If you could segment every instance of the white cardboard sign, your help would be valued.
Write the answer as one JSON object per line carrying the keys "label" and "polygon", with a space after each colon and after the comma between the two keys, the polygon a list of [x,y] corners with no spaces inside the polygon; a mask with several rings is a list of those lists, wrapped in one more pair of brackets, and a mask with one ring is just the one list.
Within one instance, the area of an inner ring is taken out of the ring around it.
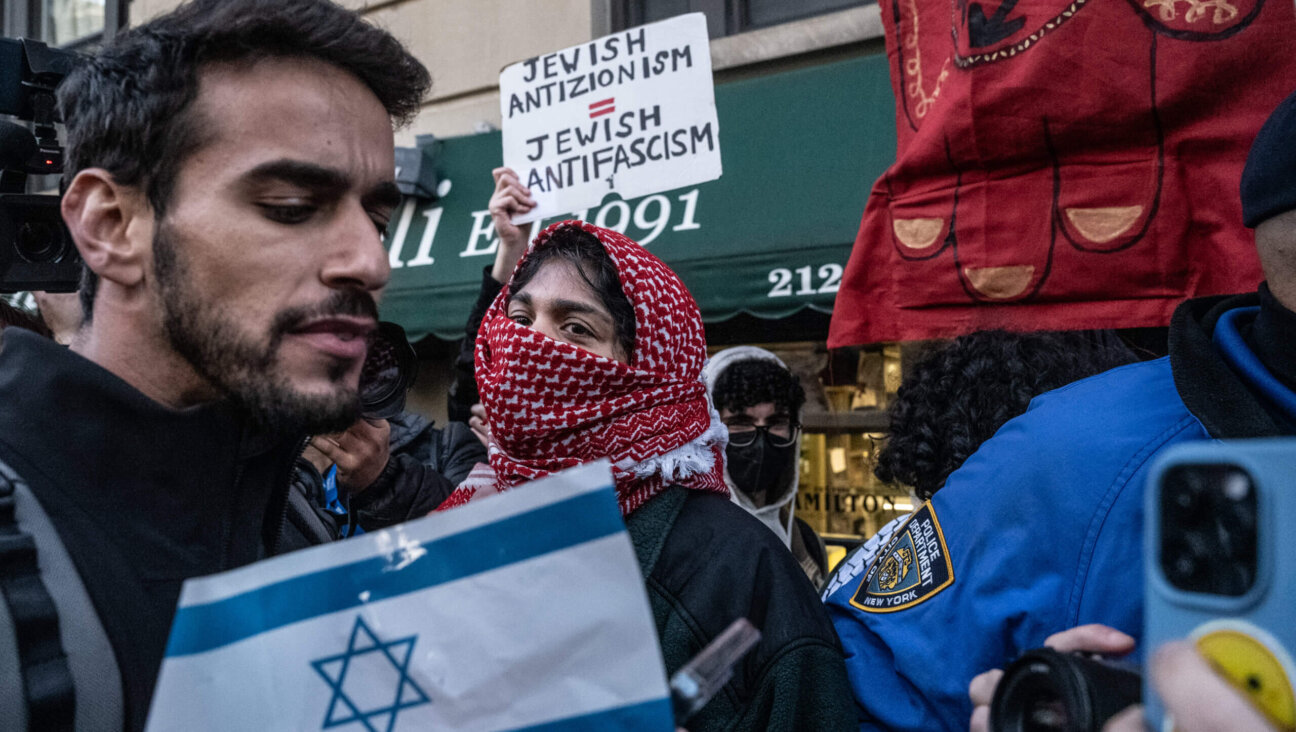
{"label": "white cardboard sign", "polygon": [[503,152],[503,164],[514,169],[539,205],[513,222],[525,223],[599,205],[611,191],[629,199],[713,180],[722,173],[710,54],[704,14],[692,13],[641,26],[508,66],[500,76]]}

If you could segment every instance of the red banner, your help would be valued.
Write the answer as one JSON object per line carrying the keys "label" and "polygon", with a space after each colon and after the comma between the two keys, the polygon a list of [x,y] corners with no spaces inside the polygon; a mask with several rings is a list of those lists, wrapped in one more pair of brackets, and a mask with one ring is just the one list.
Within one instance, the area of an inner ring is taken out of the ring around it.
{"label": "red banner", "polygon": [[949,336],[987,328],[1022,330],[1163,326],[1184,297],[1253,290],[1261,278],[1251,232],[1242,226],[1238,182],[1250,143],[1265,118],[1296,86],[1296,11],[1291,0],[984,0],[880,0],[896,106],[898,161],[875,183],[833,313],[829,346]]}

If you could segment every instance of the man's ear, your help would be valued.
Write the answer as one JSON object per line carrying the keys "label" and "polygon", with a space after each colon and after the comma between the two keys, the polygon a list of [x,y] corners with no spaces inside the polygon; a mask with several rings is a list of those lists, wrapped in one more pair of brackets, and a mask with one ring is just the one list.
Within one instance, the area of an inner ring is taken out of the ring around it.
{"label": "man's ear", "polygon": [[86,265],[100,277],[126,287],[133,287],[144,280],[146,264],[150,260],[153,224],[153,211],[146,198],[137,187],[120,185],[109,172],[100,168],[90,168],[79,171],[63,195],[61,207],[63,218]]}

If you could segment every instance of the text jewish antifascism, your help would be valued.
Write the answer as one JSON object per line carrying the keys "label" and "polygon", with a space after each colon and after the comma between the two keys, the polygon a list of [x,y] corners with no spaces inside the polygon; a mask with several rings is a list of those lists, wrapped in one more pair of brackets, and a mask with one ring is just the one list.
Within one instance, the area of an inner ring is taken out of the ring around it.
{"label": "text jewish antifascism", "polygon": [[[527,186],[543,192],[607,178],[650,161],[668,160],[672,157],[715,149],[716,141],[711,123],[664,130],[660,106],[630,110],[527,139],[527,160],[536,161],[549,154],[565,155],[592,144],[605,143],[602,147],[581,150],[550,165],[531,168],[525,177]],[[692,50],[686,46],[647,53],[643,28],[524,62],[526,83],[541,82],[524,92],[510,94],[508,114],[510,119],[555,104],[596,93],[626,83],[672,73],[693,67]],[[591,71],[575,74],[583,66],[591,67]]]}

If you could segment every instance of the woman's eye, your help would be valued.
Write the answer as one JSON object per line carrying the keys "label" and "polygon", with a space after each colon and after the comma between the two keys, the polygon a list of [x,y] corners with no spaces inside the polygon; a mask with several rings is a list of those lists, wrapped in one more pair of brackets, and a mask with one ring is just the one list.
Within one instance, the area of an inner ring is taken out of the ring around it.
{"label": "woman's eye", "polygon": [[531,319],[525,315],[521,314],[514,314],[507,317],[509,317],[514,322],[523,326],[531,326]]}
{"label": "woman's eye", "polygon": [[266,217],[275,222],[286,224],[293,224],[302,223],[309,219],[315,212],[315,207],[306,205],[259,204]]}
{"label": "woman's eye", "polygon": [[579,323],[570,323],[567,327],[572,334],[583,337],[593,337],[596,335],[590,329]]}

